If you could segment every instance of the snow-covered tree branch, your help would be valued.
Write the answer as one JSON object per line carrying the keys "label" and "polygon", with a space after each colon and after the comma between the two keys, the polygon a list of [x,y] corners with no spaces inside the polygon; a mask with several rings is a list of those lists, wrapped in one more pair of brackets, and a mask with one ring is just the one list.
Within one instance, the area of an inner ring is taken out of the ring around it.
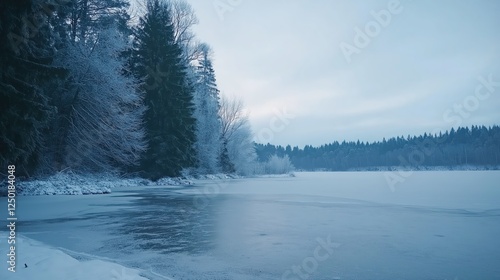
{"label": "snow-covered tree branch", "polygon": [[226,151],[230,163],[239,174],[248,175],[255,173],[256,163],[256,155],[251,128],[248,117],[243,110],[243,105],[242,101],[234,98],[232,100],[224,96],[221,99],[219,113],[222,124],[222,130],[221,134],[223,145],[220,158],[222,166],[228,160],[224,160],[224,155]]}

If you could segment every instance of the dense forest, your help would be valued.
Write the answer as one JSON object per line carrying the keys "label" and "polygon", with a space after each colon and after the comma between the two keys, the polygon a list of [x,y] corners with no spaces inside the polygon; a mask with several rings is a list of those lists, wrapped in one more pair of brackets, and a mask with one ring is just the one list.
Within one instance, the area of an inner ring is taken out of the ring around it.
{"label": "dense forest", "polygon": [[198,22],[191,6],[182,0],[161,1],[157,0],[135,2],[134,8],[128,0],[6,0],[0,2],[0,102],[0,168],[7,171],[7,165],[16,164],[18,176],[44,176],[67,170],[83,173],[111,172],[139,175],[153,180],[166,176],[178,176],[185,171],[200,173],[231,172],[245,174],[253,171],[256,157],[247,116],[241,113],[242,108],[238,100],[228,100],[219,94],[212,62],[213,53],[208,44],[198,41],[191,28]]}
{"label": "dense forest", "polygon": [[306,145],[302,150],[298,147],[256,144],[257,155],[261,161],[272,155],[288,156],[295,168],[305,170],[336,170],[334,171],[377,168],[384,167],[433,167],[437,166],[452,167],[465,165],[498,168],[500,164],[500,126],[494,126],[490,127],[480,126],[462,127],[434,135],[425,133],[419,136],[397,137],[371,143],[357,141],[353,142],[335,142],[317,147]]}

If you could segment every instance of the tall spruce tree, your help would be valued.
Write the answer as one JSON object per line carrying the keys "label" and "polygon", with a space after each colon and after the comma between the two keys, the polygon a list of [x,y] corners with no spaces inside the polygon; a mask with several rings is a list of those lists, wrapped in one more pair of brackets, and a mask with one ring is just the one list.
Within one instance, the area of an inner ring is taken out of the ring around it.
{"label": "tall spruce tree", "polygon": [[220,105],[219,102],[219,91],[217,88],[215,76],[211,60],[209,56],[210,49],[206,44],[203,49],[203,54],[199,62],[196,73],[197,77],[195,98],[194,98],[196,106],[195,114],[197,122],[196,125],[197,141],[195,147],[196,147],[199,163],[199,170],[203,173],[211,173],[220,171],[218,159],[221,148],[221,139],[222,125],[218,113]]}
{"label": "tall spruce tree", "polygon": [[132,71],[142,82],[141,88],[144,94],[144,99],[147,109],[145,116],[147,139],[149,147],[142,160],[140,168],[144,176],[153,179],[158,179],[164,176],[180,176],[182,169],[196,166],[196,161],[194,145],[195,141],[195,126],[193,96],[193,88],[189,86],[187,82],[186,65],[183,60],[181,47],[175,42],[174,29],[168,4],[157,0],[147,2],[147,12],[140,20],[139,26],[136,30],[133,55],[131,63]]}

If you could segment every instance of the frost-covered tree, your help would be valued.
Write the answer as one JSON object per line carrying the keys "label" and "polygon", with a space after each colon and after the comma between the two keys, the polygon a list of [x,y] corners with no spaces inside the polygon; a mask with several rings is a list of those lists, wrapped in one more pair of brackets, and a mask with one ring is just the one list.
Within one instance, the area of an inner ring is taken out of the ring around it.
{"label": "frost-covered tree", "polygon": [[175,40],[171,14],[171,10],[168,4],[158,0],[148,1],[146,14],[140,19],[140,24],[136,30],[133,54],[130,65],[135,76],[142,81],[140,88],[144,95],[145,104],[148,108],[145,114],[147,137],[149,147],[141,163],[141,170],[147,178],[156,179],[165,176],[178,176],[184,168],[194,167],[196,163],[196,155],[194,147],[195,139],[195,126],[193,96],[193,89],[189,84],[187,78],[187,68],[181,47]]}
{"label": "frost-covered tree", "polygon": [[62,117],[68,118],[68,131],[62,144],[64,156],[61,163],[63,167],[69,167],[76,170],[95,171],[100,171],[137,164],[146,147],[142,118],[145,108],[136,86],[135,80],[122,74],[124,62],[120,57],[121,52],[126,48],[125,39],[115,28],[111,28],[98,34],[95,41],[91,43],[83,41],[69,43],[61,50],[57,61],[58,65],[70,70],[70,90],[65,97],[64,107],[67,111]]}
{"label": "frost-covered tree", "polygon": [[122,75],[124,62],[121,58],[121,53],[126,47],[127,37],[130,33],[127,26],[129,17],[126,12],[129,4],[127,0],[60,0],[53,2],[49,1],[44,4],[44,11],[53,10],[53,16],[46,22],[53,33],[52,49],[56,50],[53,64],[69,73],[63,80],[53,81],[48,89],[49,104],[57,108],[57,112],[51,120],[42,140],[41,158],[42,162],[37,170],[43,174],[49,173],[68,168],[78,171],[99,171],[122,168],[136,163],[145,146],[141,117],[144,110],[141,99],[136,90],[136,82],[133,78]]}
{"label": "frost-covered tree", "polygon": [[182,50],[182,62],[186,67],[186,86],[194,88],[194,98],[196,125],[196,142],[195,146],[198,163],[198,172],[205,173],[211,173],[219,170],[218,157],[221,145],[220,130],[220,120],[218,116],[219,103],[218,98],[219,92],[216,84],[215,75],[210,57],[211,51],[208,45],[197,41],[192,29],[193,26],[199,22],[191,5],[184,0],[168,0],[168,6],[171,17],[171,22],[174,34],[174,41]]}
{"label": "frost-covered tree", "polygon": [[268,160],[265,164],[264,172],[267,174],[286,174],[291,172],[295,169],[288,156],[289,155],[283,155],[285,156],[281,157],[275,154],[275,155],[270,156]]}
{"label": "frost-covered tree", "polygon": [[[134,88],[134,81],[121,75],[122,63],[118,57],[124,42],[128,17],[126,13],[128,0],[69,0],[47,1],[2,1],[0,8],[1,13],[0,32],[2,39],[1,63],[5,73],[0,73],[0,90],[7,95],[3,99],[8,108],[3,115],[13,120],[1,122],[8,137],[1,137],[9,152],[1,152],[9,162],[15,161],[21,168],[37,170],[42,173],[53,172],[67,167],[92,170],[122,166],[136,162],[144,144],[142,140],[141,118],[142,110],[141,101]],[[9,133],[10,128],[17,129],[17,133]],[[113,31],[102,32],[109,29]]]}
{"label": "frost-covered tree", "polygon": [[59,36],[73,42],[80,41],[95,41],[101,30],[114,26],[118,30],[123,33],[130,32],[127,26],[129,18],[127,11],[129,4],[129,0],[57,0],[58,6],[57,17],[54,18],[53,23],[55,30],[59,31]]}
{"label": "frost-covered tree", "polygon": [[[222,146],[219,159],[223,170],[227,170],[234,166],[235,171],[242,175],[249,175],[254,173],[257,157],[254,144],[252,140],[253,137],[248,118],[243,110],[243,105],[241,101],[234,99],[229,99],[223,96],[220,102],[220,108],[219,113],[222,125],[221,137],[223,145]],[[227,158],[224,157],[227,150]]]}
{"label": "frost-covered tree", "polygon": [[191,5],[184,0],[168,0],[171,14],[171,19],[174,31],[174,40],[181,48],[183,52],[183,58],[187,65],[195,65],[202,60],[206,49],[206,44],[202,43],[197,40],[192,28],[195,25],[199,23],[197,18]]}
{"label": "frost-covered tree", "polygon": [[197,80],[195,86],[195,96],[194,96],[196,124],[196,148],[199,165],[199,170],[203,173],[212,173],[219,171],[219,164],[218,160],[221,148],[221,121],[218,113],[219,109],[219,91],[217,88],[215,75],[209,54],[210,50],[208,46],[205,46],[203,54],[196,71]]}
{"label": "frost-covered tree", "polygon": [[257,157],[254,144],[252,140],[253,136],[249,122],[247,118],[245,118],[241,126],[233,133],[231,138],[227,141],[227,147],[229,158],[231,162],[234,166],[236,172],[241,175],[252,175],[255,170],[256,161]]}

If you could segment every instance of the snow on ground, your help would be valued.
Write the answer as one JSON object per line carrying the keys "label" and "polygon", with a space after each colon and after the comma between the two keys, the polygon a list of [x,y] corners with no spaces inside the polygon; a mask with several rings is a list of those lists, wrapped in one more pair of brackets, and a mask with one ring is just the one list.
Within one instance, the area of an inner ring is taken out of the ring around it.
{"label": "snow on ground", "polygon": [[93,175],[82,175],[70,173],[59,173],[49,177],[37,180],[25,181],[18,182],[17,189],[19,195],[77,195],[106,194],[111,193],[112,189],[118,187],[154,186],[169,186],[192,185],[193,181],[182,178],[163,178],[155,182],[146,179],[138,178],[121,178],[107,174]]}
{"label": "snow on ground", "polygon": [[220,180],[233,179],[237,179],[244,178],[244,177],[239,175],[233,174],[227,174],[219,173],[217,174],[207,174],[189,175],[185,175],[184,178],[194,181],[195,180]]}
{"label": "snow on ground", "polygon": [[[81,175],[68,172],[61,172],[49,177],[37,180],[23,181],[19,181],[17,185],[17,191],[18,195],[30,196],[31,195],[81,195],[102,194],[107,194],[111,193],[113,188],[122,187],[153,186],[178,186],[193,185],[195,180],[219,180],[241,178],[236,175],[220,174],[216,174],[189,176],[170,178],[162,178],[155,182],[147,179],[139,178],[121,178],[107,174]],[[2,194],[2,190],[6,194],[6,190],[0,189],[0,197]]]}
{"label": "snow on ground", "polygon": [[[113,188],[122,187],[151,186],[178,186],[193,185],[195,181],[217,180],[240,179],[245,177],[233,174],[184,175],[183,177],[167,178],[162,178],[155,182],[147,179],[139,178],[122,178],[108,174],[81,175],[70,172],[61,172],[46,178],[27,181],[18,181],[17,186],[17,194],[26,196],[35,195],[77,195],[110,194]],[[449,167],[440,166],[434,167],[377,167],[354,169],[348,171],[445,171],[450,170],[463,171],[500,170],[500,166],[483,166],[483,167],[464,165],[465,166]],[[263,174],[255,176],[257,178],[272,178],[295,177],[293,172],[288,174]],[[4,182],[1,182],[0,189],[0,196],[5,196],[7,192]]]}
{"label": "snow on ground", "polygon": [[[97,280],[111,280],[115,279],[128,280],[147,280],[147,278],[141,277],[139,271],[110,262],[99,260],[80,261],[66,254],[61,251],[31,239],[19,236],[16,239],[16,261],[15,272],[8,271],[9,263],[3,262],[0,271],[0,279],[25,280],[29,279],[46,280],[86,280],[90,279]],[[7,242],[0,242],[0,250],[2,255],[5,256],[9,250]],[[7,234],[0,233],[0,240],[7,240]]]}

